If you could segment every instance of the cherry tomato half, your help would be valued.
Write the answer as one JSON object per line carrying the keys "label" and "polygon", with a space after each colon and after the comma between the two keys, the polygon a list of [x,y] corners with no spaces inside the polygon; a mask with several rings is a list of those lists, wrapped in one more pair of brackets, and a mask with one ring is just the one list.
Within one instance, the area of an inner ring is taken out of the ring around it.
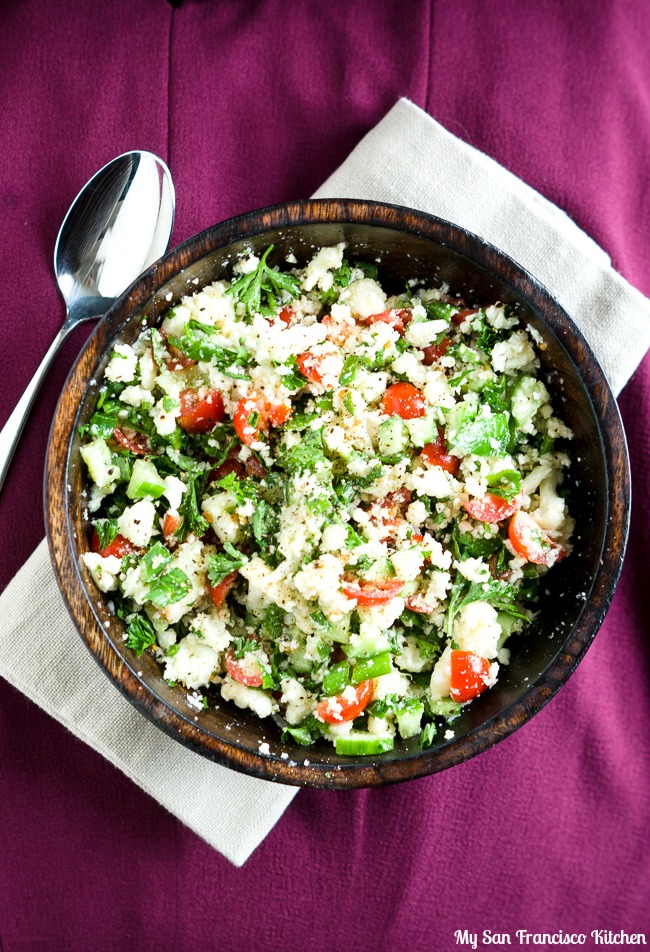
{"label": "cherry tomato half", "polygon": [[236,571],[226,576],[218,585],[210,587],[210,596],[215,607],[220,607],[223,603],[228,593],[232,587],[236,579],[238,573]]}
{"label": "cherry tomato half", "polygon": [[180,403],[181,407],[178,419],[179,426],[189,433],[206,433],[212,430],[218,422],[222,422],[225,416],[222,394],[216,390],[210,391],[204,398],[200,398],[196,390],[189,388],[182,391],[180,395]]}
{"label": "cherry tomato half", "polygon": [[226,667],[230,677],[242,684],[252,687],[258,687],[262,685],[263,681],[263,675],[260,665],[256,661],[248,663],[243,659],[235,660],[233,648],[231,646],[226,653],[225,658]]}
{"label": "cherry tomato half", "polygon": [[360,715],[372,698],[374,690],[374,684],[372,679],[358,683],[354,689],[354,696],[349,689],[345,689],[350,696],[343,694],[328,698],[319,703],[315,713],[317,718],[331,724],[353,720]]}
{"label": "cherry tomato half", "polygon": [[382,412],[390,417],[396,415],[404,419],[413,419],[425,415],[426,404],[423,394],[411,384],[406,382],[400,382],[389,386],[384,395],[382,402]]}
{"label": "cherry tomato half", "polygon": [[377,606],[386,604],[402,590],[404,582],[398,579],[385,579],[387,580],[352,582],[344,582],[342,586],[343,592],[348,599],[356,599],[358,606],[362,607]]}
{"label": "cherry tomato half", "polygon": [[453,315],[451,319],[452,323],[457,326],[463,323],[470,318],[474,314],[478,313],[478,309],[472,309],[470,308],[461,310]]}
{"label": "cherry tomato half", "polygon": [[453,700],[462,703],[469,701],[481,694],[488,686],[489,669],[490,665],[488,660],[472,652],[452,650],[451,659],[450,693]]}
{"label": "cherry tomato half", "polygon": [[301,374],[309,381],[318,385],[323,385],[323,376],[320,369],[322,364],[325,359],[325,355],[313,354],[308,351],[297,356],[296,361]]}
{"label": "cherry tomato half", "polygon": [[167,343],[167,348],[170,355],[165,361],[167,369],[172,372],[187,369],[198,362],[191,358],[173,345]]}
{"label": "cherry tomato half", "polygon": [[552,540],[539,526],[533,516],[518,510],[511,518],[508,529],[509,540],[518,555],[533,563],[550,566],[563,557],[566,553],[562,546]]}
{"label": "cherry tomato half", "polygon": [[368,325],[379,322],[387,324],[400,334],[403,334],[406,326],[412,318],[412,312],[410,308],[393,308],[388,310],[372,315],[365,319],[365,323]]}
{"label": "cherry tomato half", "polygon": [[437,344],[433,344],[429,345],[423,349],[424,358],[422,363],[426,366],[431,366],[436,360],[445,355],[451,343],[449,338],[445,337]]}
{"label": "cherry tomato half", "polygon": [[100,545],[98,533],[95,529],[93,532],[91,547],[93,552],[98,553],[105,558],[112,556],[120,558],[131,553],[139,551],[138,547],[121,534],[117,534],[112,542],[103,549],[100,549]]}
{"label": "cherry tomato half", "polygon": [[511,516],[519,510],[523,497],[522,493],[510,500],[505,499],[499,496],[488,493],[482,497],[470,499],[463,506],[471,516],[479,521],[490,523],[497,523]]}
{"label": "cherry tomato half", "polygon": [[291,416],[292,412],[292,408],[290,404],[268,404],[266,408],[267,417],[271,425],[275,427],[283,425]]}
{"label": "cherry tomato half", "polygon": [[125,448],[135,455],[150,455],[152,451],[150,443],[145,435],[129,429],[115,428],[113,432],[114,439]]}
{"label": "cherry tomato half", "polygon": [[442,427],[438,427],[438,436],[435,442],[425,444],[422,450],[421,454],[426,463],[440,467],[454,476],[457,474],[460,465],[461,459],[447,452],[447,447]]}
{"label": "cherry tomato half", "polygon": [[252,391],[249,395],[243,398],[236,407],[233,420],[235,430],[240,440],[248,446],[259,440],[260,433],[268,428],[268,424],[265,399],[259,391]]}
{"label": "cherry tomato half", "polygon": [[425,595],[421,592],[410,596],[406,600],[406,607],[412,611],[421,614],[430,614],[435,610],[435,606],[432,606],[426,602]]}
{"label": "cherry tomato half", "polygon": [[178,541],[175,534],[180,527],[183,519],[177,514],[166,513],[163,525],[163,534],[164,542],[168,545],[174,545]]}
{"label": "cherry tomato half", "polygon": [[278,317],[285,325],[290,326],[294,323],[295,317],[294,313],[291,307],[286,306],[281,309],[278,315]]}

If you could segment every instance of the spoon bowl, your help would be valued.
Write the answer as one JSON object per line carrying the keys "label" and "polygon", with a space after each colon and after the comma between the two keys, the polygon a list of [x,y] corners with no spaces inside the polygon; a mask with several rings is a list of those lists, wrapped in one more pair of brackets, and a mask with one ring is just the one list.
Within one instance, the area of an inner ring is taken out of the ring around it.
{"label": "spoon bowl", "polygon": [[68,310],[66,324],[73,326],[79,322],[105,313],[116,299],[145,270],[166,251],[171,232],[174,214],[174,191],[170,173],[164,162],[150,152],[134,151],[121,155],[99,170],[89,181],[72,204],[62,224],[54,249],[54,268],[58,284]]}
{"label": "spoon bowl", "polygon": [[40,386],[53,359],[66,337],[79,323],[102,316],[143,271],[164,254],[171,235],[175,206],[175,193],[169,169],[161,159],[148,151],[131,151],[117,157],[97,172],[77,195],[61,226],[54,249],[54,267],[57,283],[66,304],[66,319],[18,403],[0,433],[0,490],[3,484],[23,427]]}

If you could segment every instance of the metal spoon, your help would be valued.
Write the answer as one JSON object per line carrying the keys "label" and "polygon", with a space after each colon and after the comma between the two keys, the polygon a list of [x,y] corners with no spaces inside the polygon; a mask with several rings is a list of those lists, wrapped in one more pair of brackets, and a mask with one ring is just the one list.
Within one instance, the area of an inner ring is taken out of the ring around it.
{"label": "metal spoon", "polygon": [[0,485],[1,489],[20,435],[38,390],[57,351],[71,330],[82,322],[102,316],[134,280],[166,251],[172,229],[175,206],[175,193],[169,169],[161,159],[148,151],[131,151],[119,156],[99,170],[88,182],[73,202],[60,228],[54,251],[54,268],[58,285],[66,304],[67,314],[63,325],[0,434]]}

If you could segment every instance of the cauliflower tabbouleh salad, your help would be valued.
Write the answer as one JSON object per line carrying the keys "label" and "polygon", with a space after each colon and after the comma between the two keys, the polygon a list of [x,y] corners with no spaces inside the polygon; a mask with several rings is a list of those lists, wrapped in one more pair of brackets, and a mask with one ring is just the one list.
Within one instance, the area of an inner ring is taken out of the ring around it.
{"label": "cauliflower tabbouleh salad", "polygon": [[222,698],[274,720],[300,745],[327,738],[341,755],[374,755],[393,748],[395,732],[429,747],[465,705],[496,683],[500,666],[508,663],[507,639],[531,622],[539,577],[569,552],[573,523],[558,487],[570,459],[559,446],[573,434],[554,413],[534,347],[544,345],[535,329],[525,329],[510,306],[471,307],[449,296],[449,287],[429,288],[410,280],[401,295],[387,297],[374,264],[346,260],[341,244],[320,249],[303,269],[290,254],[283,271],[249,252],[238,259],[230,281],[215,281],[168,310],[159,328],[145,327],[133,345],[116,343],[105,372],[95,413],[83,429],[81,453],[93,482],[86,499],[94,531],[84,563],[125,624],[125,643],[137,653],[153,650],[169,682],[189,689],[188,700],[208,706],[218,688]]}

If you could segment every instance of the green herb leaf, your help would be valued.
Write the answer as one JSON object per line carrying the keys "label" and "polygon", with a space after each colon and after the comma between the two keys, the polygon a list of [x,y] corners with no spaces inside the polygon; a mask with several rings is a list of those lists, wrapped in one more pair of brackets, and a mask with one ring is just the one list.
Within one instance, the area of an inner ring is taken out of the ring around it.
{"label": "green herb leaf", "polygon": [[331,470],[331,464],[325,456],[322,437],[323,433],[322,429],[308,431],[300,442],[285,452],[277,461],[278,465],[287,472],[294,473],[305,471],[315,472],[319,471],[325,473]]}
{"label": "green herb leaf", "polygon": [[141,615],[137,615],[130,623],[127,628],[127,634],[126,645],[131,649],[140,657],[146,649],[156,644],[156,635],[152,624],[147,618]]}
{"label": "green herb leaf", "polygon": [[175,534],[180,540],[184,540],[191,533],[199,537],[205,533],[209,526],[207,521],[201,514],[198,503],[199,493],[199,484],[203,484],[203,474],[187,472],[187,488],[183,495],[178,511],[182,521]]}
{"label": "green herb leaf", "polygon": [[110,545],[114,540],[118,533],[118,528],[117,519],[113,518],[104,518],[95,520],[93,524],[98,536],[100,552]]}
{"label": "green herb leaf", "polygon": [[339,386],[348,386],[353,383],[356,377],[359,367],[364,365],[367,362],[362,358],[355,355],[348,355],[345,359],[342,371],[339,378]]}
{"label": "green herb leaf", "polygon": [[[225,375],[235,379],[250,379],[245,367],[251,362],[252,356],[241,343],[237,350],[228,349],[214,342],[203,328],[207,326],[191,319],[188,323],[183,337],[170,337],[168,342],[193,360],[213,363]],[[214,328],[209,329],[214,333]]]}
{"label": "green herb leaf", "polygon": [[232,645],[233,656],[235,660],[241,660],[247,653],[251,653],[260,648],[259,642],[252,638],[245,636],[238,636],[233,640]]}
{"label": "green herb leaf", "polygon": [[223,582],[226,577],[239,570],[248,560],[248,556],[234,548],[231,543],[227,542],[224,544],[225,553],[218,553],[211,558],[208,564],[207,573],[213,587]]}
{"label": "green herb leaf", "polygon": [[422,303],[427,314],[427,319],[444,320],[451,322],[452,315],[459,310],[458,306],[439,300],[433,300]]}
{"label": "green herb leaf", "polygon": [[296,299],[300,294],[300,282],[295,276],[281,272],[267,264],[268,257],[274,246],[270,244],[261,258],[255,271],[243,275],[232,284],[226,293],[237,301],[243,304],[249,317],[258,312],[266,317],[274,315],[278,301]]}
{"label": "green herb leaf", "polygon": [[284,364],[275,364],[276,367],[282,366],[289,369],[289,373],[282,374],[282,385],[292,393],[301,389],[305,386],[305,378],[301,374],[298,367],[296,355],[292,355]]}
{"label": "green herb leaf", "polygon": [[467,604],[477,601],[486,601],[499,611],[523,620],[529,622],[528,616],[522,613],[515,603],[517,592],[513,586],[503,581],[494,579],[484,582],[469,582],[457,572],[452,588],[447,614],[446,627],[447,636],[451,638],[455,615]]}
{"label": "green herb leaf", "polygon": [[253,533],[255,540],[262,551],[267,551],[269,547],[273,542],[274,536],[278,529],[279,521],[278,515],[276,509],[263,499],[258,499],[252,522]]}
{"label": "green herb leaf", "polygon": [[166,547],[160,542],[156,542],[147,552],[143,558],[142,563],[144,567],[145,581],[151,582],[158,578],[163,572],[165,568],[172,560],[172,556]]}
{"label": "green herb leaf", "polygon": [[510,445],[511,437],[508,416],[506,412],[487,414],[484,407],[481,413],[472,420],[467,420],[461,423],[460,427],[455,431],[448,426],[446,435],[450,453],[460,456],[471,454],[482,456],[496,456],[505,455]]}
{"label": "green herb leaf", "polygon": [[516,470],[503,470],[487,477],[487,484],[492,494],[499,496],[507,500],[512,500],[518,495],[521,489],[521,476]]}
{"label": "green herb leaf", "polygon": [[159,608],[176,603],[189,594],[191,587],[191,583],[187,575],[181,570],[177,568],[172,568],[167,573],[156,580],[149,593],[148,599]]}
{"label": "green herb leaf", "polygon": [[425,724],[421,731],[420,738],[420,747],[423,748],[430,747],[434,742],[436,734],[436,725],[432,722]]}

